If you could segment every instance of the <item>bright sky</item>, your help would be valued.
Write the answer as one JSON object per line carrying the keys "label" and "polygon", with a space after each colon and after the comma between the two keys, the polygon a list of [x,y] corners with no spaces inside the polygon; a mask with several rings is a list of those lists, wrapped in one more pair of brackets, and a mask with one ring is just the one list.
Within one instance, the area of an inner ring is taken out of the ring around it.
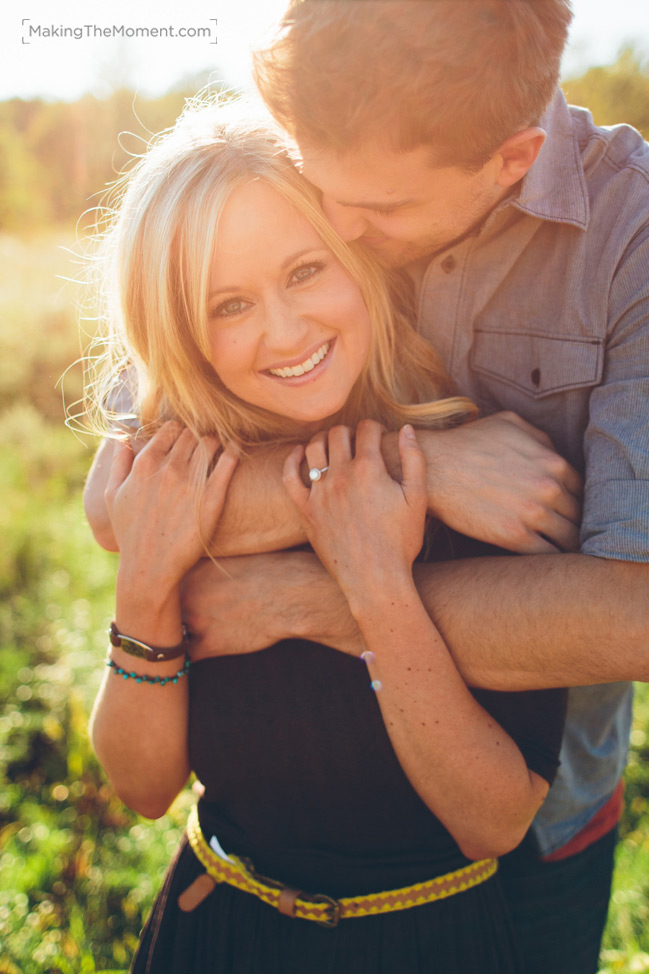
{"label": "bright sky", "polygon": [[[159,0],[146,11],[132,0],[113,0],[108,4],[93,0],[23,0],[19,3],[7,1],[0,16],[0,98],[41,96],[73,100],[86,91],[104,95],[118,80],[133,86],[145,94],[160,94],[185,76],[205,69],[213,72],[214,81],[224,79],[241,86],[249,84],[249,48],[269,29],[285,8],[287,0],[186,0],[181,5],[171,0]],[[575,13],[570,46],[564,61],[564,75],[576,75],[591,65],[613,62],[621,46],[630,42],[649,57],[649,2],[642,0],[572,0]],[[127,34],[135,28],[173,28],[176,36],[139,38]],[[99,30],[110,30],[123,27],[126,37],[99,36]],[[63,28],[76,29],[80,36],[56,36]],[[183,31],[196,36],[179,36]]]}

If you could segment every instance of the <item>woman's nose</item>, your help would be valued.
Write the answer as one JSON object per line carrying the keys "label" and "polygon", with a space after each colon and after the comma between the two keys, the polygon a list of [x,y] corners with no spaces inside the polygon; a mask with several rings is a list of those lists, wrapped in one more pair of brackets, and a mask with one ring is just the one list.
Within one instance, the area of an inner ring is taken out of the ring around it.
{"label": "woman's nose", "polygon": [[321,202],[325,214],[334,228],[343,240],[350,241],[360,238],[365,232],[368,225],[367,220],[362,211],[355,207],[344,206],[324,194]]}
{"label": "woman's nose", "polygon": [[308,331],[308,323],[301,312],[289,300],[277,298],[268,302],[266,306],[265,325],[265,343],[270,348],[288,354],[293,354],[302,350],[304,339]]}

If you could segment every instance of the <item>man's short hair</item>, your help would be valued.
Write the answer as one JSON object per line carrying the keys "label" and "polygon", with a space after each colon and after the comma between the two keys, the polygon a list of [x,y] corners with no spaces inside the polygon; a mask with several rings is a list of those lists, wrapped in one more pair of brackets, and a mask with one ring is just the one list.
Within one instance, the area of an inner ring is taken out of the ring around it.
{"label": "man's short hair", "polygon": [[292,0],[275,42],[254,56],[257,85],[272,114],[300,143],[344,154],[368,143],[399,151],[430,145],[434,164],[479,170],[507,138],[530,125],[537,124],[556,87],[571,16],[570,0]]}

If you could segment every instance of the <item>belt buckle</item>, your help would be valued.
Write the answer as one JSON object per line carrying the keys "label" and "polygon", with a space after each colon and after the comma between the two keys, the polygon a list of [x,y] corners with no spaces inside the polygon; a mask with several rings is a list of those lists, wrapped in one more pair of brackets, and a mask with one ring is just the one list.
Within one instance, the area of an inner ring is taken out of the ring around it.
{"label": "belt buckle", "polygon": [[[341,906],[339,901],[324,894],[309,894],[308,899],[312,902],[327,904],[331,912],[329,916],[322,920],[313,921],[323,927],[330,929],[336,928],[340,920]],[[305,899],[308,897],[305,893]]]}

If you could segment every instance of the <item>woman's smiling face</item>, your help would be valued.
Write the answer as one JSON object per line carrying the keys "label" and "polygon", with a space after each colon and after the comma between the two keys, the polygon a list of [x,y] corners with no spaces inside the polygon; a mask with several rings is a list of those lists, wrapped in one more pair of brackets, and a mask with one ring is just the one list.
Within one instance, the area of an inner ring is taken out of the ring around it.
{"label": "woman's smiling face", "polygon": [[257,179],[234,189],[222,213],[212,267],[208,302],[213,366],[225,386],[240,399],[295,421],[299,426],[314,427],[343,407],[368,358],[370,343],[370,319],[359,288],[324,243],[308,220],[268,184]]}

